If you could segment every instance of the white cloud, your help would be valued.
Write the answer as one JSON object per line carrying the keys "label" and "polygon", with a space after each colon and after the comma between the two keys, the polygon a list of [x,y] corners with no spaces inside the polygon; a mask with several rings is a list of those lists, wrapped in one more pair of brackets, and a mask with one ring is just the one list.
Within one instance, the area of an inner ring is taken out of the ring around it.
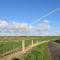
{"label": "white cloud", "polygon": [[49,21],[47,20],[42,21],[45,23],[49,23]]}
{"label": "white cloud", "polygon": [[25,23],[19,23],[14,21],[12,22],[8,22],[4,20],[0,20],[0,31],[3,32],[5,31],[6,33],[6,31],[11,32],[15,32],[22,31],[26,32],[31,30],[32,28],[33,27],[29,24]]}
{"label": "white cloud", "polygon": [[32,26],[26,23],[19,23],[21,24],[17,24],[16,27],[17,30],[23,31],[27,32],[25,31],[30,31],[32,28]]}
{"label": "white cloud", "polygon": [[49,31],[47,35],[50,36],[60,36],[60,32]]}
{"label": "white cloud", "polygon": [[49,30],[50,29],[50,25],[48,20],[44,20],[42,23],[38,24],[38,26],[37,31],[40,32],[45,32]]}
{"label": "white cloud", "polygon": [[51,25],[48,23],[50,23],[49,20],[44,20],[39,24],[36,26],[37,25],[33,26],[35,25],[31,25],[27,23],[22,23],[14,21],[13,22],[9,22],[4,20],[0,20],[0,35],[30,35],[35,36],[33,35],[37,36],[50,35],[60,35],[60,33],[52,32],[48,31],[51,29]]}
{"label": "white cloud", "polygon": [[4,30],[7,28],[8,24],[8,22],[3,20],[0,20],[0,32],[6,31]]}
{"label": "white cloud", "polygon": [[8,25],[7,21],[4,21],[0,20],[0,28],[3,29],[1,28],[6,28]]}

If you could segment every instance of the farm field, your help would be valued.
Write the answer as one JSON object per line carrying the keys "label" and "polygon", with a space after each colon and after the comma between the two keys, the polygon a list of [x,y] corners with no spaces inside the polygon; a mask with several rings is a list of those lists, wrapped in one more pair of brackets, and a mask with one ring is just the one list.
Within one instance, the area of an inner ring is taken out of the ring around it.
{"label": "farm field", "polygon": [[[21,50],[22,46],[22,40],[25,40],[25,47],[27,47],[31,44],[33,44],[31,42],[33,39],[35,44],[37,39],[39,42],[41,41],[54,40],[60,39],[60,36],[7,36],[9,37],[4,36],[2,37],[0,37],[0,55],[1,55],[12,50],[14,51],[15,49],[19,50]],[[32,52],[28,54],[26,58],[26,60],[37,60],[35,59],[39,60],[39,59],[43,60],[45,60],[43,59],[48,60],[48,54],[47,56],[46,52],[48,49],[47,48],[48,44],[46,43],[47,44],[43,44],[38,46],[32,49],[34,50],[30,51]],[[17,48],[18,48],[19,49],[17,49]],[[35,57],[35,55],[36,55],[36,56]],[[37,56],[38,56],[38,57],[37,58]]]}

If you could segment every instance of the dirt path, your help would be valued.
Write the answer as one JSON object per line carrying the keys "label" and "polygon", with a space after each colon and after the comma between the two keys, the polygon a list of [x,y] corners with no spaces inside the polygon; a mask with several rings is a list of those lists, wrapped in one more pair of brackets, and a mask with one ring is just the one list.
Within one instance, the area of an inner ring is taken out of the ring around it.
{"label": "dirt path", "polygon": [[60,44],[59,44],[55,42],[50,42],[48,43],[51,56],[51,60],[60,60]]}
{"label": "dirt path", "polygon": [[44,41],[40,42],[37,44],[30,45],[30,46],[25,49],[25,51],[19,51],[9,55],[5,56],[1,58],[0,59],[1,60],[11,60],[11,58],[15,57],[19,58],[25,53],[34,47],[36,47],[38,45],[48,42],[49,40],[48,41]]}

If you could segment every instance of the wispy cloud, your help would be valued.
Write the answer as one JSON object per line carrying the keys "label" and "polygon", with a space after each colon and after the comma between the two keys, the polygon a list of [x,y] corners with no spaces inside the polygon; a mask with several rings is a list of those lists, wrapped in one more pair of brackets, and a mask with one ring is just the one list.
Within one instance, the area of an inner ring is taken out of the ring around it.
{"label": "wispy cloud", "polygon": [[31,23],[34,24],[35,24],[44,18],[54,13],[55,12],[60,10],[60,8],[57,8],[44,15],[39,18],[33,22]]}

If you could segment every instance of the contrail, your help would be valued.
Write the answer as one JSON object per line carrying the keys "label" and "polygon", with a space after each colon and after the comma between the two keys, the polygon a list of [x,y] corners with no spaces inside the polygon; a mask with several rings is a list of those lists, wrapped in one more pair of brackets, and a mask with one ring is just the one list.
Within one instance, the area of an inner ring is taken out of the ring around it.
{"label": "contrail", "polygon": [[46,17],[59,10],[60,10],[60,8],[56,8],[58,9],[55,9],[51,11],[43,16],[42,16],[38,19],[33,22],[32,21],[32,25],[36,23],[42,19]]}

